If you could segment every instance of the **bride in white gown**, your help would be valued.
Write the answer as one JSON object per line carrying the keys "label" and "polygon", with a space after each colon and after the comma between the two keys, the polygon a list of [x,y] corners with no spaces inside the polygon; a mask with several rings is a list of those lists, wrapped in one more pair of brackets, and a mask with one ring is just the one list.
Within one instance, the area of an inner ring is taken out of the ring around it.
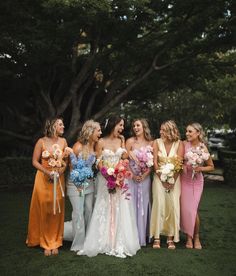
{"label": "bride in white gown", "polygon": [[[107,180],[98,172],[97,181],[97,194],[96,201],[83,249],[76,254],[81,255],[86,255],[90,257],[95,256],[100,253],[114,256],[124,258],[127,256],[133,256],[140,249],[134,211],[132,203],[121,190],[117,190],[116,193],[109,193],[107,187]],[[101,167],[104,160],[114,165],[118,163],[122,156],[126,151],[124,148],[124,137],[120,134],[124,128],[124,120],[119,117],[118,118],[110,118],[105,129],[107,135],[99,140],[97,147],[97,156],[100,156],[101,161],[98,165]]]}

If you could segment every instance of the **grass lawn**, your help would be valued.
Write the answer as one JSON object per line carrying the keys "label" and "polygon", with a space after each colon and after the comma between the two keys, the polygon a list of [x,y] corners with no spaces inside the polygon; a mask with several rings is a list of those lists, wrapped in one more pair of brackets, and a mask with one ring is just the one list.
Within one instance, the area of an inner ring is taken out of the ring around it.
{"label": "grass lawn", "polygon": [[[236,275],[236,237],[235,233],[236,229],[236,189],[228,187],[220,183],[206,183],[201,205],[200,214],[202,222],[201,231],[203,250],[187,250],[184,246],[184,237],[182,236],[181,242],[177,244],[177,249],[172,251],[166,249],[165,243],[160,250],[153,250],[151,245],[144,247],[138,252],[136,256],[124,259],[103,255],[91,258],[84,256],[78,256],[69,250],[70,246],[68,242],[63,245],[58,256],[44,257],[42,249],[38,248],[28,248],[25,244],[31,191],[11,192],[1,192],[0,197],[1,218],[0,239],[1,256],[0,261],[0,275],[93,275],[108,275],[112,276],[117,275],[185,275],[189,276],[200,275],[220,275],[229,276]],[[66,204],[66,216],[69,220],[71,208],[67,199]]]}

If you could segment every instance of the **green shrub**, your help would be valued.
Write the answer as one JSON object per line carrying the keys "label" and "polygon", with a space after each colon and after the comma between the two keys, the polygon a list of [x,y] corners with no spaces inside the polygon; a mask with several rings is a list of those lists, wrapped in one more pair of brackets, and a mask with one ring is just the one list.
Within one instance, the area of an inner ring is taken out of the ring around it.
{"label": "green shrub", "polygon": [[220,162],[222,166],[223,170],[223,174],[225,183],[231,186],[235,186],[236,188],[236,151],[224,150],[220,150],[219,152],[219,156]]}
{"label": "green shrub", "polygon": [[35,168],[32,165],[32,159],[27,157],[9,157],[5,158],[1,158],[0,161],[0,188],[3,189],[5,188],[10,189],[20,189],[24,188],[28,186],[33,186],[34,181],[34,177],[36,172]]}

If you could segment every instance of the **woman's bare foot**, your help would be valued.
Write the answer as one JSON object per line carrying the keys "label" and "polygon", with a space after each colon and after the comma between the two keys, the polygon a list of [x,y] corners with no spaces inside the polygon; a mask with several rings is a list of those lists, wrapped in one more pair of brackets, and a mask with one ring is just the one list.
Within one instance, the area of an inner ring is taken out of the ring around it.
{"label": "woman's bare foot", "polygon": [[171,250],[175,249],[175,245],[172,237],[168,237],[167,241],[168,249],[172,249]]}
{"label": "woman's bare foot", "polygon": [[160,239],[154,239],[153,246],[154,249],[160,249]]}
{"label": "woman's bare foot", "polygon": [[46,256],[50,256],[52,254],[51,250],[45,249],[44,252],[45,257]]}
{"label": "woman's bare foot", "polygon": [[189,236],[187,236],[187,239],[185,247],[188,249],[192,249],[193,247],[193,242],[191,237]]}
{"label": "woman's bare foot", "polygon": [[58,248],[54,248],[56,249],[52,249],[52,255],[58,255],[59,251],[58,252]]}
{"label": "woman's bare foot", "polygon": [[197,233],[194,237],[194,248],[197,249],[202,249],[202,246],[200,241],[199,236]]}

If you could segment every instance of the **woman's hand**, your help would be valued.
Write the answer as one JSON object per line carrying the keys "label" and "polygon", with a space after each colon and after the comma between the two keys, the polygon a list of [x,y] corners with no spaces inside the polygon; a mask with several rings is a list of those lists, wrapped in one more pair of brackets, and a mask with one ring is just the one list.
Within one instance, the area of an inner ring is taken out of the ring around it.
{"label": "woman's hand", "polygon": [[174,185],[172,185],[167,182],[162,182],[162,186],[167,190],[169,190],[173,189]]}
{"label": "woman's hand", "polygon": [[195,166],[197,167],[193,167],[193,170],[196,172],[202,172],[203,170],[202,171],[203,167],[199,166]]}

